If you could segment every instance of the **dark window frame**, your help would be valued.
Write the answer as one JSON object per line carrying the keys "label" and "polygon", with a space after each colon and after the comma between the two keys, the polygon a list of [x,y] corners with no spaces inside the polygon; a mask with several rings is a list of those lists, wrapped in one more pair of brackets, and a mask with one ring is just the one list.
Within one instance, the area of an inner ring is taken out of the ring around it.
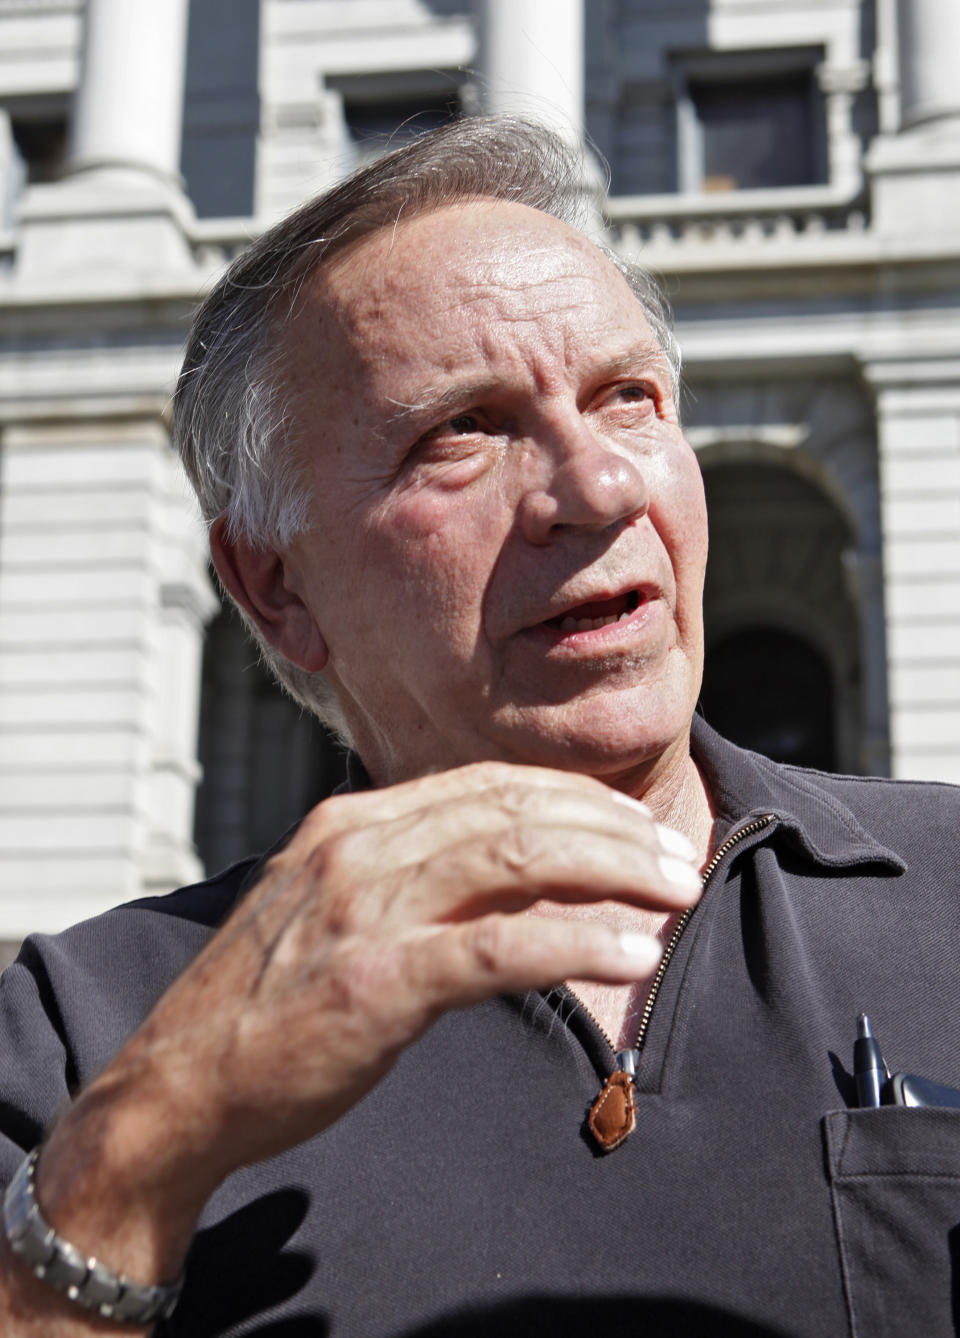
{"label": "dark window frame", "polygon": [[820,74],[825,58],[824,47],[812,46],[719,52],[674,53],[670,63],[677,122],[677,181],[679,192],[687,195],[705,193],[704,133],[697,106],[697,96],[714,89],[721,95],[724,89],[743,91],[755,86],[759,97],[778,81],[806,81],[809,89],[808,149],[811,167],[808,180],[787,184],[778,182],[756,183],[748,187],[733,186],[731,193],[741,194],[754,190],[821,188],[830,184],[830,167],[826,117],[826,100],[820,84]]}

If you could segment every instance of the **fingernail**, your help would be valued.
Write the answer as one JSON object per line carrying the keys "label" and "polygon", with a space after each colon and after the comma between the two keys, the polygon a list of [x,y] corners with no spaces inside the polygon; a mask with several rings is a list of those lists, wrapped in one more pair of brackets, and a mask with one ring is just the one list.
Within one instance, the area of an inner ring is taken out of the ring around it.
{"label": "fingernail", "polygon": [[652,816],[651,811],[642,801],[638,800],[627,794],[616,790],[610,790],[610,797],[617,802],[628,806],[633,810],[648,818]]}
{"label": "fingernail", "polygon": [[662,957],[663,947],[657,940],[647,935],[635,932],[625,931],[618,934],[622,954],[632,960],[639,970],[648,971],[654,969]]}
{"label": "fingernail", "polygon": [[696,854],[695,848],[688,838],[681,832],[673,828],[658,824],[657,832],[661,847],[670,854],[677,856],[686,861],[694,861]]}
{"label": "fingernail", "polygon": [[674,886],[685,891],[699,891],[701,884],[700,876],[694,867],[684,860],[666,856],[659,856],[658,863],[663,877]]}

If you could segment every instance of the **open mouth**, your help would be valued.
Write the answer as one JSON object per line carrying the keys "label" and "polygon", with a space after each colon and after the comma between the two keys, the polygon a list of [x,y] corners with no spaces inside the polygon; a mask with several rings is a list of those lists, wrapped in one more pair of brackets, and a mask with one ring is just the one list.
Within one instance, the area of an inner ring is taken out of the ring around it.
{"label": "open mouth", "polygon": [[595,630],[628,619],[645,599],[639,590],[632,590],[621,595],[602,600],[587,602],[568,610],[563,614],[546,621],[545,626],[567,633]]}

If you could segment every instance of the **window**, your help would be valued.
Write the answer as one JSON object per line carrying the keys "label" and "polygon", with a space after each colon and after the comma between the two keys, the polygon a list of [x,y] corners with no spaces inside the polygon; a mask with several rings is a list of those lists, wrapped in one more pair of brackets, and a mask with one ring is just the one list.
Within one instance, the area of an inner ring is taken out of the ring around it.
{"label": "window", "polygon": [[62,172],[67,153],[67,122],[64,98],[14,97],[0,102],[0,230],[12,227],[18,200],[28,184],[55,181]]}
{"label": "window", "polygon": [[817,167],[813,127],[814,93],[811,73],[773,81],[751,81],[733,85],[701,83],[691,84],[689,91],[701,132],[702,190],[709,191],[778,187],[816,184],[821,178]]}
{"label": "window", "polygon": [[11,130],[13,139],[20,157],[24,163],[28,182],[48,182],[56,179],[62,171],[66,153],[67,129],[65,116],[49,116],[36,119],[21,118],[14,116],[11,120]]}
{"label": "window", "polygon": [[369,102],[344,100],[344,118],[350,139],[356,147],[360,160],[377,155],[387,149],[399,147],[408,139],[446,123],[459,114],[459,102],[454,94],[440,99],[427,96],[420,98],[401,99],[395,98]]}
{"label": "window", "polygon": [[819,52],[804,49],[799,51],[722,53],[679,61],[677,83],[679,178],[681,189],[691,193],[808,186],[827,182],[826,130],[822,96],[815,73]]}
{"label": "window", "polygon": [[341,96],[345,134],[358,162],[370,160],[389,149],[399,147],[409,139],[457,118],[461,112],[461,75],[457,71],[417,70],[361,75],[336,75],[327,77],[326,86]]}
{"label": "window", "polygon": [[345,752],[311,715],[307,714],[273,682],[234,609],[226,605],[207,630],[203,659],[199,740],[202,781],[197,791],[194,840],[208,875],[247,855],[269,846],[346,777]]}

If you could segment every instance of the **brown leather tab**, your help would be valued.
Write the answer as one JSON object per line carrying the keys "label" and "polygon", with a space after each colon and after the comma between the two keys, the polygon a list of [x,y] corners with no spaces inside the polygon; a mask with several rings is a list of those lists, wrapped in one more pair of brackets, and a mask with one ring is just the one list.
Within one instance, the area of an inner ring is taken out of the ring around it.
{"label": "brown leather tab", "polygon": [[587,1120],[588,1127],[602,1149],[607,1153],[620,1146],[635,1129],[636,1117],[633,1095],[633,1083],[628,1074],[618,1070],[609,1077],[589,1112]]}

